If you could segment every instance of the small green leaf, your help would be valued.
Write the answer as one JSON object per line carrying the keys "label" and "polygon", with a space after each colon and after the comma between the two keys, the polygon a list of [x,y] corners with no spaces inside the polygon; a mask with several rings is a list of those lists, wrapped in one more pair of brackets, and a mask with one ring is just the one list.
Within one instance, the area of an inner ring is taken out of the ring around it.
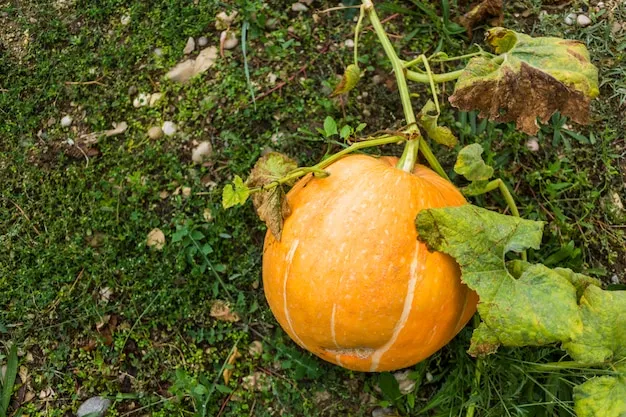
{"label": "small green leaf", "polygon": [[484,181],[490,179],[494,172],[492,167],[485,164],[481,156],[483,149],[481,145],[477,143],[474,143],[463,148],[458,154],[456,163],[453,170],[458,174],[463,175],[468,181]]}
{"label": "small green leaf", "polygon": [[394,403],[402,396],[401,392],[399,388],[399,384],[395,377],[390,372],[384,372],[379,375],[378,381],[378,385],[386,399]]}
{"label": "small green leaf", "polygon": [[572,340],[563,344],[563,348],[577,361],[591,364],[626,359],[626,291],[605,291],[594,285],[588,285],[583,294],[580,301],[583,326],[583,333]]}
{"label": "small green leaf", "polygon": [[453,134],[449,128],[440,126],[437,125],[439,114],[436,110],[436,106],[432,100],[429,100],[423,107],[418,116],[418,123],[426,132],[428,136],[436,142],[445,146],[453,147],[457,144],[457,139]]}
{"label": "small green leaf", "polygon": [[598,79],[598,69],[591,63],[588,50],[582,42],[551,37],[539,37],[535,38],[503,28],[497,27],[488,31],[487,40],[498,55],[494,57],[477,56],[471,59],[456,83],[454,94],[448,99],[454,106],[464,111],[479,110],[480,116],[498,122],[516,121],[517,128],[528,134],[535,135],[539,129],[537,118],[543,123],[547,122],[554,113],[558,111],[580,124],[588,124],[590,101],[599,94]]}
{"label": "small green leaf", "polygon": [[351,127],[348,125],[346,125],[342,127],[340,131],[340,136],[342,139],[346,139],[351,135],[352,131]]}
{"label": "small green leaf", "polygon": [[357,133],[362,131],[367,125],[366,123],[361,123],[356,127],[355,132],[357,132]]}
{"label": "small green leaf", "polygon": [[13,343],[10,349],[4,374],[4,379],[0,380],[1,393],[0,400],[0,415],[8,415],[8,408],[11,402],[11,398],[18,371],[18,363],[17,344]]}
{"label": "small green leaf", "polygon": [[336,121],[330,116],[327,116],[324,121],[324,128],[325,136],[328,137],[335,135],[338,133]]}
{"label": "small green leaf", "polygon": [[489,185],[489,181],[486,180],[482,181],[474,181],[470,183],[470,184],[466,186],[461,188],[460,190],[464,195],[469,197],[481,195],[487,193],[487,186]]}
{"label": "small green leaf", "polygon": [[344,94],[352,90],[356,85],[360,79],[361,74],[358,66],[354,64],[350,64],[346,69],[343,75],[341,80],[332,93],[331,92],[331,97],[339,95]]}
{"label": "small green leaf", "polygon": [[601,376],[592,378],[580,385],[574,387],[573,391],[574,403],[574,411],[578,417],[622,417],[626,416],[626,373],[616,376]]}
{"label": "small green leaf", "polygon": [[245,203],[250,194],[249,189],[243,181],[239,176],[235,176],[234,180],[232,185],[228,184],[224,187],[222,197],[222,204],[225,209],[238,205],[241,205]]}
{"label": "small green leaf", "polygon": [[418,236],[432,249],[446,253],[454,257],[461,268],[463,282],[478,293],[480,300],[478,310],[483,321],[473,335],[470,353],[476,355],[494,352],[498,345],[513,346],[541,345],[574,339],[582,333],[582,324],[578,310],[575,287],[565,277],[540,264],[512,265],[513,275],[505,264],[505,254],[510,251],[519,252],[528,248],[538,249],[541,242],[543,223],[500,214],[471,205],[466,206],[424,210],[417,217]]}

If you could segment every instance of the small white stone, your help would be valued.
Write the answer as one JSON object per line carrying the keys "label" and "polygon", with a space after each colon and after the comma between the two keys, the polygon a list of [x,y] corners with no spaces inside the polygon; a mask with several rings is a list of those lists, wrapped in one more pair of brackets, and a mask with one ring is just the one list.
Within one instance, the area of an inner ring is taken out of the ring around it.
{"label": "small white stone", "polygon": [[304,12],[308,10],[308,7],[305,5],[299,2],[295,2],[297,3],[293,3],[291,9],[295,12]]}
{"label": "small white stone", "polygon": [[564,20],[565,24],[571,26],[576,22],[577,16],[575,13],[571,13],[567,15]]}
{"label": "small white stone", "polygon": [[133,106],[136,108],[142,107],[148,105],[150,100],[150,94],[144,93],[140,93],[133,101]]}
{"label": "small white stone", "polygon": [[173,122],[169,121],[165,121],[162,126],[162,129],[163,133],[167,136],[171,136],[175,134],[177,129],[177,127]]}
{"label": "small white stone", "polygon": [[155,56],[160,57],[163,55],[163,50],[160,48],[155,48],[153,52]]}
{"label": "small white stone", "polygon": [[202,36],[197,39],[197,42],[198,46],[203,47],[207,45],[208,43],[208,39],[206,37]]}
{"label": "small white stone", "polygon": [[155,140],[160,139],[163,135],[163,131],[160,127],[156,126],[154,126],[150,128],[147,133],[149,138]]}
{"label": "small white stone", "polygon": [[195,41],[193,37],[189,37],[187,41],[186,45],[183,50],[183,53],[186,55],[190,54],[195,48]]}
{"label": "small white stone", "polygon": [[579,15],[576,20],[577,25],[581,27],[585,27],[589,26],[592,22],[590,18],[588,16],[584,15]]}
{"label": "small white stone", "polygon": [[350,39],[347,39],[344,43],[344,45],[348,48],[354,48],[354,40]]}
{"label": "small white stone", "polygon": [[270,72],[267,76],[266,79],[269,84],[273,85],[275,84],[278,77],[276,74]]}
{"label": "small white stone", "polygon": [[212,153],[212,147],[211,143],[207,141],[203,141],[194,148],[192,152],[192,162],[199,164],[203,163],[206,159],[210,157]]}
{"label": "small white stone", "polygon": [[601,1],[599,2],[598,2],[597,6],[599,9],[603,9],[605,7],[605,3]]}
{"label": "small white stone", "polygon": [[72,123],[72,118],[70,115],[66,115],[61,119],[60,123],[62,127],[69,127]]}
{"label": "small white stone", "polygon": [[616,285],[620,283],[620,281],[619,277],[615,274],[611,276],[610,280],[611,284],[612,284]]}
{"label": "small white stone", "polygon": [[224,38],[223,45],[224,49],[229,50],[235,48],[238,44],[238,39],[235,34],[235,33],[228,31],[224,31],[221,36]]}
{"label": "small white stone", "polygon": [[150,107],[154,107],[158,101],[162,98],[162,94],[160,93],[152,93],[149,100],[149,105]]}
{"label": "small white stone", "polygon": [[120,20],[121,24],[125,26],[129,24],[131,21],[131,16],[129,15],[123,15]]}
{"label": "small white stone", "polygon": [[539,149],[539,144],[537,138],[533,137],[532,137],[527,140],[526,145],[527,149],[528,149],[532,152],[537,152]]}

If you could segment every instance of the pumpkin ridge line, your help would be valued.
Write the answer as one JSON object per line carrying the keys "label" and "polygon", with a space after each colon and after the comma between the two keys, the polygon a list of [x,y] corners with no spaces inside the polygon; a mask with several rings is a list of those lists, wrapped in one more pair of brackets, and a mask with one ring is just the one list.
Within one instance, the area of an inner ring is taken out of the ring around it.
{"label": "pumpkin ridge line", "polygon": [[289,312],[287,301],[287,283],[293,259],[296,251],[299,245],[299,240],[295,240],[294,244],[292,246],[287,254],[286,261],[287,266],[285,272],[283,282],[283,309],[285,313],[285,317],[290,330],[299,345],[303,347],[307,347],[300,338],[295,331]]}
{"label": "pumpkin ridge line", "polygon": [[391,348],[398,338],[400,333],[404,329],[413,306],[413,301],[418,279],[418,274],[421,270],[419,261],[419,244],[416,244],[414,256],[410,269],[410,278],[407,289],[407,295],[405,296],[403,309],[400,317],[394,328],[391,338],[387,342],[386,344],[376,350],[372,357],[370,372],[376,372],[379,365],[380,360],[385,353]]}

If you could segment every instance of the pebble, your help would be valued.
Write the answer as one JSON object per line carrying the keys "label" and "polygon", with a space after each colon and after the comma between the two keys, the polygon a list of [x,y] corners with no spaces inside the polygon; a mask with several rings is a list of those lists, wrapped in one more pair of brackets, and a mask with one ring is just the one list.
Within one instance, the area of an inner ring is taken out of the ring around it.
{"label": "pebble", "polygon": [[397,416],[397,415],[392,408],[388,408],[376,407],[372,412],[372,417],[382,417]]}
{"label": "pebble", "polygon": [[354,40],[350,39],[347,39],[344,43],[344,45],[348,48],[354,48]]}
{"label": "pebble", "polygon": [[619,277],[615,274],[613,275],[612,275],[610,279],[611,283],[612,284],[616,285],[620,283],[620,281]]}
{"label": "pebble", "polygon": [[121,24],[125,26],[129,24],[131,21],[131,16],[129,15],[123,15],[120,20]]}
{"label": "pebble", "polygon": [[150,94],[144,93],[140,93],[133,101],[133,106],[136,108],[142,107],[148,105],[150,98]]}
{"label": "pebble", "polygon": [[183,50],[183,53],[186,55],[190,54],[195,48],[195,41],[193,37],[189,37],[185,46]]}
{"label": "pebble", "polygon": [[133,85],[128,88],[128,95],[131,96],[135,96],[133,95],[137,94],[138,90],[136,86]]}
{"label": "pebble", "polygon": [[211,143],[207,141],[203,141],[194,148],[192,152],[192,161],[195,163],[200,164],[210,157],[212,153],[212,147]]}
{"label": "pebble", "polygon": [[373,84],[377,85],[382,83],[384,80],[382,76],[378,74],[377,74],[373,76],[372,79]]}
{"label": "pebble", "polygon": [[585,15],[579,15],[576,20],[577,25],[581,27],[585,27],[589,26],[592,22],[590,18]]}
{"label": "pebble", "polygon": [[291,9],[295,12],[304,12],[308,10],[308,7],[305,5],[299,2],[295,2],[297,3],[293,3]]}
{"label": "pebble", "polygon": [[175,134],[177,130],[177,127],[173,122],[169,121],[165,121],[162,126],[162,130],[165,135],[167,136],[171,136]]}
{"label": "pebble", "polygon": [[208,38],[203,36],[197,39],[197,42],[198,46],[203,47],[207,45],[208,43]]}
{"label": "pebble", "polygon": [[532,152],[537,152],[539,149],[539,144],[537,138],[532,137],[527,140],[526,145],[527,149],[528,149]]}
{"label": "pebble", "polygon": [[163,131],[160,127],[156,126],[152,126],[154,127],[150,127],[147,133],[149,138],[155,140],[160,139],[163,135]]}
{"label": "pebble", "polygon": [[111,404],[111,400],[98,396],[90,398],[83,403],[81,405],[77,411],[77,417],[83,417],[89,415],[93,413],[94,416],[102,417]]}
{"label": "pebble", "polygon": [[157,102],[162,98],[162,93],[152,93],[149,100],[149,105],[150,107],[154,107]]}
{"label": "pebble", "polygon": [[577,16],[575,13],[571,13],[567,15],[564,20],[565,24],[571,26],[576,22]]}
{"label": "pebble", "polygon": [[221,34],[226,37],[223,43],[223,48],[229,50],[235,48],[238,44],[238,39],[235,34],[235,33],[228,31],[226,31]]}
{"label": "pebble", "polygon": [[163,50],[160,48],[155,48],[153,52],[155,56],[160,57],[163,55]]}
{"label": "pebble", "polygon": [[70,115],[66,115],[61,119],[60,123],[62,127],[69,127],[72,123],[72,118]]}

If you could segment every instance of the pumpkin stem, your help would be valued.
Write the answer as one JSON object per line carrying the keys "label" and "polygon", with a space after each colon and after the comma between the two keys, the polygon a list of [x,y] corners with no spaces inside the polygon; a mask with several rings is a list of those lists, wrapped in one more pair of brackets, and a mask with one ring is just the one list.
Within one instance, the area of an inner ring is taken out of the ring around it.
{"label": "pumpkin stem", "polygon": [[407,133],[411,134],[418,133],[414,139],[407,141],[404,152],[397,166],[398,168],[408,172],[412,171],[418,159],[419,142],[421,138],[416,123],[416,118],[412,106],[403,61],[399,58],[382,25],[374,8],[371,0],[363,0],[362,9],[366,12],[373,27],[393,68],[404,113],[406,123],[409,127]]}

